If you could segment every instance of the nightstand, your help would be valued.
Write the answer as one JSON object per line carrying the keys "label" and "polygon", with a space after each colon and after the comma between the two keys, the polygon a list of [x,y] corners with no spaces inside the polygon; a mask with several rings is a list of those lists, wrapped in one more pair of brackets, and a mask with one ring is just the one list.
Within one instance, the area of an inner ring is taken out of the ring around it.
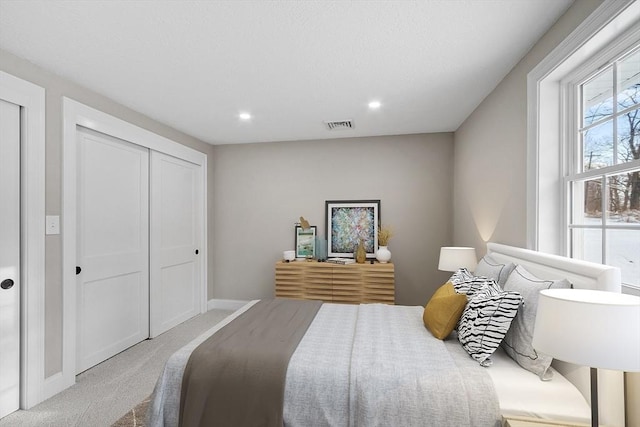
{"label": "nightstand", "polygon": [[590,427],[590,424],[577,423],[547,420],[536,418],[520,417],[503,417],[503,427]]}

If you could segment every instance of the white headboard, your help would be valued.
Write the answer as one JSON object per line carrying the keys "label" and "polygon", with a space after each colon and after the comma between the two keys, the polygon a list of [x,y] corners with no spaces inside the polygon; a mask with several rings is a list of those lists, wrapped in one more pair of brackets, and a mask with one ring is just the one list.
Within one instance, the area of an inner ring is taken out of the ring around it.
{"label": "white headboard", "polygon": [[[565,278],[571,282],[574,288],[603,290],[613,292],[621,292],[621,274],[618,268],[539,252],[495,243],[487,243],[487,253],[497,261],[507,261],[522,265],[531,273],[542,279],[560,279]],[[625,426],[624,390],[623,373],[619,372],[599,369],[598,374],[599,415],[601,423],[613,426]],[[590,401],[590,372],[588,367],[583,367],[555,360],[552,365],[578,388],[588,401]]]}

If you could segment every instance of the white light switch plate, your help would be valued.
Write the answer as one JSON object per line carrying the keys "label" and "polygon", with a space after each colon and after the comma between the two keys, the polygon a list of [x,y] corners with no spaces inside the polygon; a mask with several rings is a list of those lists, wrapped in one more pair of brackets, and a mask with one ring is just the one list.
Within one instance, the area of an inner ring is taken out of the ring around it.
{"label": "white light switch plate", "polygon": [[45,231],[46,235],[56,235],[60,234],[60,217],[56,215],[54,216],[46,216],[46,220]]}

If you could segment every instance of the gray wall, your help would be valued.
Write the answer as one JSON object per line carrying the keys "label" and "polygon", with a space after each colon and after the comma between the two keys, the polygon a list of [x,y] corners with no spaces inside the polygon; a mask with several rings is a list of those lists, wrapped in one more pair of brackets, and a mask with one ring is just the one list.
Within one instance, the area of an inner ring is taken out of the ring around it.
{"label": "gray wall", "polygon": [[[212,182],[213,172],[211,158],[212,146],[173,129],[125,107],[107,98],[42,69],[29,62],[0,49],[0,69],[19,78],[26,80],[45,88],[46,92],[46,215],[61,215],[62,200],[61,196],[62,148],[62,97],[66,96],[87,105],[202,152],[209,155],[208,179],[208,208],[211,213],[213,200],[212,193]],[[61,371],[62,365],[62,270],[61,235],[47,235],[45,242],[45,377]],[[213,252],[213,228],[209,219],[209,253]],[[211,261],[208,269],[212,269]],[[209,283],[213,280],[210,276]]]}
{"label": "gray wall", "polygon": [[[454,148],[453,241],[455,245],[475,247],[480,257],[486,252],[486,241],[498,242],[526,248],[526,176],[527,160],[526,155],[527,133],[527,74],[597,8],[602,2],[598,0],[577,0],[567,11],[465,121],[454,134]],[[636,373],[626,373],[627,426],[640,426],[640,374]]]}
{"label": "gray wall", "polygon": [[[270,143],[214,147],[164,125],[0,49],[0,69],[46,89],[46,215],[61,215],[62,137],[62,97],[68,97],[197,150],[208,154],[209,299],[252,299],[273,295],[274,279],[273,263],[281,257],[282,250],[293,248],[293,225],[300,215],[306,216],[324,234],[324,200],[381,199],[381,219],[393,227],[396,234],[389,244],[396,267],[397,302],[405,304],[423,304],[448,274],[436,271],[439,246],[451,244],[452,230],[452,197],[453,137],[452,133],[315,141]],[[61,235],[49,235],[45,241],[45,377],[60,372],[62,364],[62,278]]]}
{"label": "gray wall", "polygon": [[390,225],[395,233],[389,245],[395,267],[396,301],[402,304],[425,304],[429,296],[447,278],[447,274],[436,271],[440,246],[451,244],[452,169],[453,159],[452,133],[397,136],[216,146],[214,150],[214,180],[213,226],[215,230],[211,296],[221,299],[247,299],[268,297],[274,295],[274,263],[282,258],[282,250],[293,249],[295,223],[301,215],[318,227],[318,233],[325,235],[325,200],[381,199],[381,223]]}
{"label": "gray wall", "polygon": [[599,6],[602,1],[577,0],[465,121],[454,134],[454,184],[453,201],[454,205],[453,240],[455,245],[476,247],[479,256],[485,253],[487,240],[523,247],[527,244],[526,238],[527,102],[527,74]]}

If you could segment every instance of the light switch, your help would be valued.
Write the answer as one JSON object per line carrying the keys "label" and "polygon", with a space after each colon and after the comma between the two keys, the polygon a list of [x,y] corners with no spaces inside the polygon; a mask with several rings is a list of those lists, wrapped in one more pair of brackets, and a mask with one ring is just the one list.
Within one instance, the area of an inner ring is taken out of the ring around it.
{"label": "light switch", "polygon": [[46,216],[46,220],[45,231],[46,235],[56,235],[60,234],[60,216],[56,215],[52,216],[47,215],[49,216]]}

